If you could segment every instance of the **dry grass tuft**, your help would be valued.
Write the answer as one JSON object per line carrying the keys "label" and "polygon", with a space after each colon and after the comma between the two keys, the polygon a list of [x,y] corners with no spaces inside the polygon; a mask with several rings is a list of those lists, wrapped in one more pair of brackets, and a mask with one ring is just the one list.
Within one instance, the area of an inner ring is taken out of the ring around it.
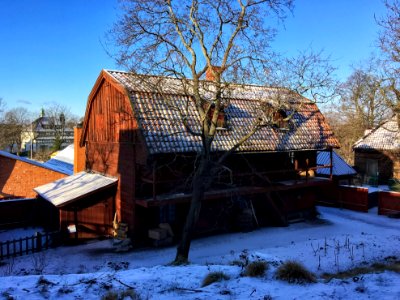
{"label": "dry grass tuft", "polygon": [[225,274],[222,272],[212,272],[208,274],[207,275],[203,280],[202,284],[202,288],[203,287],[207,286],[213,283],[218,282],[225,280],[229,280],[229,276]]}
{"label": "dry grass tuft", "polygon": [[286,281],[290,283],[304,284],[305,283],[315,283],[316,281],[315,275],[313,274],[304,267],[301,263],[294,261],[288,261],[279,266],[276,272],[276,278],[282,280]]}
{"label": "dry grass tuft", "polygon": [[113,291],[109,291],[104,295],[103,295],[101,299],[104,300],[122,300],[127,299],[136,300],[140,300],[140,296],[137,294],[135,290],[131,289],[129,289],[119,292]]}
{"label": "dry grass tuft", "polygon": [[256,261],[252,262],[247,265],[243,274],[244,276],[255,277],[259,277],[263,276],[268,269],[268,265],[267,262],[263,261]]}
{"label": "dry grass tuft", "polygon": [[390,271],[400,273],[400,263],[399,261],[395,261],[393,262],[385,263],[381,263],[379,262],[375,263],[370,266],[361,267],[357,267],[344,271],[343,271],[336,273],[330,274],[332,273],[325,273],[321,276],[327,281],[331,281],[333,278],[340,279],[355,278],[362,274],[381,273],[385,271]]}

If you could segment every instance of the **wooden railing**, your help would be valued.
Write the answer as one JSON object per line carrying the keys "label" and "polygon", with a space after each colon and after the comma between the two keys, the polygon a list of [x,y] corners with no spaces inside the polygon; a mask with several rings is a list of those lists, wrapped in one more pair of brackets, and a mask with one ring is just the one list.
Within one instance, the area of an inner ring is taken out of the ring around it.
{"label": "wooden railing", "polygon": [[44,233],[36,233],[35,235],[28,237],[10,240],[5,241],[0,243],[0,260],[7,258],[25,255],[31,253],[41,252],[42,251],[50,248],[55,247],[60,245],[61,237],[60,232],[48,232]]}

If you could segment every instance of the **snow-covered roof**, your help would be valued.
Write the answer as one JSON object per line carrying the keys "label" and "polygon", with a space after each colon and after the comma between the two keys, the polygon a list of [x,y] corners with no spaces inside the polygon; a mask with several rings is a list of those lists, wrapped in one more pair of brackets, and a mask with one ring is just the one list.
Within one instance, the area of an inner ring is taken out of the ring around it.
{"label": "snow-covered roof", "polygon": [[[337,176],[356,175],[357,173],[350,165],[346,163],[342,157],[334,151],[332,153],[332,163],[333,161],[332,175]],[[317,165],[329,165],[330,163],[330,153],[326,151],[319,151],[317,155]],[[319,175],[330,175],[330,168],[322,168],[315,171]]]}
{"label": "snow-covered roof", "polygon": [[57,207],[61,207],[81,198],[84,196],[111,186],[117,183],[118,179],[104,176],[97,174],[82,172],[66,177],[44,185],[34,188],[37,194]]}
{"label": "snow-covered roof", "polygon": [[43,163],[29,159],[25,157],[21,157],[10,153],[5,151],[1,151],[0,149],[0,155],[8,158],[16,160],[33,165],[39,167],[43,168],[60,173],[67,175],[70,175],[70,171],[69,171],[64,168],[60,168],[55,166],[55,165]]}
{"label": "snow-covered roof", "polygon": [[[269,126],[262,127],[236,150],[242,152],[312,150],[322,150],[331,147],[339,147],[339,143],[315,103],[286,89],[249,85],[231,84],[224,88],[223,97],[227,104],[224,112],[229,124],[228,129],[219,131],[214,140],[212,151],[226,151],[232,148],[236,142],[250,131],[257,118],[264,118],[263,106],[283,106],[289,111],[294,113],[289,122],[291,126],[286,130],[282,130]],[[200,116],[192,100],[190,80],[186,80],[167,77],[145,76],[127,72],[113,71],[104,71],[125,88],[130,97],[140,129],[143,135],[148,149],[151,154],[176,152],[198,152],[201,148],[201,137],[190,134],[182,121],[182,117],[194,131],[200,132]],[[212,100],[212,82],[202,81],[201,86],[204,95]],[[163,92],[159,91],[153,87],[161,87]]]}
{"label": "snow-covered roof", "polygon": [[66,174],[71,175],[73,174],[74,154],[74,145],[72,144],[60,151],[52,158],[44,163],[44,165],[57,169]]}
{"label": "snow-covered roof", "polygon": [[393,116],[392,118],[374,129],[368,134],[355,143],[353,146],[354,149],[365,150],[398,150],[400,147],[400,133],[397,118],[397,116]]}

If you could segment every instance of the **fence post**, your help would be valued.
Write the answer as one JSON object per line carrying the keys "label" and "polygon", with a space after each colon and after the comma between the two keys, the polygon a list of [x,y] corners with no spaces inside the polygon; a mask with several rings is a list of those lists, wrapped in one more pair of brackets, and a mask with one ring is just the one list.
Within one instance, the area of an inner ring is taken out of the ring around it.
{"label": "fence post", "polygon": [[49,247],[49,234],[47,231],[45,234],[45,249],[48,249]]}
{"label": "fence post", "polygon": [[21,237],[19,240],[19,248],[20,256],[24,255],[23,254],[22,239]]}
{"label": "fence post", "polygon": [[7,244],[7,258],[9,258],[10,254],[10,242],[8,239]]}
{"label": "fence post", "polygon": [[39,253],[42,249],[42,234],[39,232],[38,232],[34,235],[36,235],[36,249]]}

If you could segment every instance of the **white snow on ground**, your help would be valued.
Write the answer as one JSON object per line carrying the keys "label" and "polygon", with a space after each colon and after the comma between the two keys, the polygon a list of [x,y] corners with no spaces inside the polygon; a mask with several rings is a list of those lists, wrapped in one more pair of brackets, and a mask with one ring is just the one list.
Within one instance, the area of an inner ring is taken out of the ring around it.
{"label": "white snow on ground", "polygon": [[[368,214],[333,208],[319,207],[320,219],[315,221],[293,224],[285,228],[263,228],[247,233],[239,233],[214,236],[193,240],[190,256],[191,264],[187,266],[168,266],[175,254],[175,247],[137,250],[126,253],[115,253],[110,241],[98,241],[78,246],[61,247],[36,254],[5,260],[0,268],[0,298],[11,299],[99,299],[111,290],[117,292],[133,287],[141,299],[396,299],[400,299],[400,273],[388,272],[361,275],[356,278],[336,279],[326,282],[320,276],[325,272],[334,273],[358,266],[362,266],[376,262],[386,262],[388,258],[400,260],[400,220],[377,215],[376,209],[372,209]],[[276,268],[285,260],[297,260],[318,276],[318,282],[313,284],[290,284],[275,278]],[[270,266],[264,277],[254,278],[241,276],[242,268],[231,263],[244,254],[251,260],[265,259]],[[231,278],[202,288],[202,279],[211,271],[222,271]],[[1,232],[0,240],[4,239]]]}

